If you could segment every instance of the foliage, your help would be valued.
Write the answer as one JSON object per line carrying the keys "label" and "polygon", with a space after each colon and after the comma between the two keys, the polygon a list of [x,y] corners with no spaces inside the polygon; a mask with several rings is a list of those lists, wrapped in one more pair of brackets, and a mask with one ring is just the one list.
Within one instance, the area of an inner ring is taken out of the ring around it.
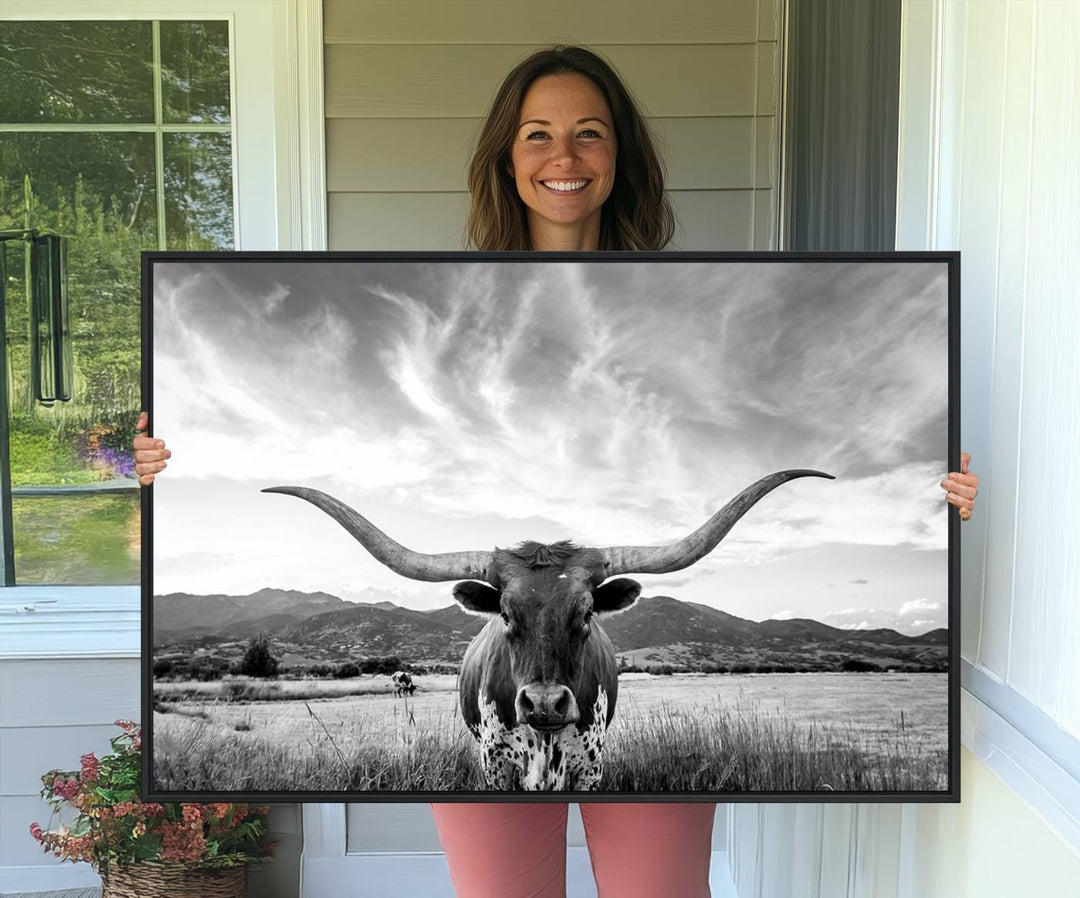
{"label": "foliage", "polygon": [[277,658],[272,655],[268,638],[260,634],[250,640],[248,647],[243,658],[237,666],[237,672],[243,675],[257,677],[273,677],[278,671],[279,663]]}
{"label": "foliage", "polygon": [[252,808],[244,803],[145,803],[140,800],[141,760],[141,729],[136,723],[120,720],[115,723],[124,732],[110,741],[114,752],[99,758],[92,753],[82,755],[80,771],[52,770],[42,776],[42,797],[53,807],[53,818],[66,809],[78,812],[73,824],[62,824],[55,830],[44,830],[36,821],[29,829],[44,850],[63,860],[90,862],[98,872],[107,872],[112,864],[124,868],[135,863],[180,862],[200,868],[216,868],[269,860],[275,846],[268,838],[267,806]]}
{"label": "foliage", "polygon": [[[68,129],[0,132],[0,230],[34,229],[67,237],[67,269],[74,384],[73,400],[48,406],[36,402],[30,376],[30,324],[26,285],[25,245],[19,240],[4,241],[6,320],[0,322],[6,341],[11,421],[2,422],[11,441],[11,477],[13,486],[63,486],[134,478],[131,441],[141,400],[140,252],[145,249],[231,250],[233,243],[232,155],[230,133],[184,132],[173,127],[164,137],[160,192],[155,134],[130,131],[77,130],[80,124],[154,122],[153,40],[149,21],[6,22],[0,34],[0,122],[33,127],[65,124]],[[163,119],[171,125],[229,123],[229,46],[227,22],[164,22],[161,26],[161,97]],[[138,583],[138,571],[115,551],[77,554],[70,539],[55,539],[51,529],[30,531],[16,509],[16,564],[21,582]],[[115,547],[140,528],[138,503],[128,503],[124,516],[93,511],[68,517],[79,540],[86,544],[100,537]],[[21,513],[35,515],[55,501],[50,497],[26,499]]]}
{"label": "foliage", "polygon": [[334,671],[334,676],[339,679],[353,678],[360,676],[360,668],[355,662],[344,662]]}

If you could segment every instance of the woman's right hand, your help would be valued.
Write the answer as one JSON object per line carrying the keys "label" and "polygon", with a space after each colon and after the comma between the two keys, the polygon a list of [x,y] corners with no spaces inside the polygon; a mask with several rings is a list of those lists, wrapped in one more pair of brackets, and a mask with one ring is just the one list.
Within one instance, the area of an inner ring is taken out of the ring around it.
{"label": "woman's right hand", "polygon": [[171,458],[171,451],[166,448],[163,440],[143,435],[142,433],[148,425],[148,416],[146,412],[141,411],[136,427],[138,433],[133,441],[133,447],[135,451],[135,472],[142,487],[152,485],[156,474],[163,470],[167,465],[166,459]]}

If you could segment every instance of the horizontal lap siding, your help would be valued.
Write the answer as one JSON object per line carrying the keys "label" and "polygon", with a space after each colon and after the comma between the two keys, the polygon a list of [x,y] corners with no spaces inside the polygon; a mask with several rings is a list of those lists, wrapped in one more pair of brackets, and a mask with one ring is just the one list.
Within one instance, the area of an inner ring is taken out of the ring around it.
{"label": "horizontal lap siding", "polygon": [[[526,46],[375,46],[331,45],[326,48],[326,114],[328,118],[369,117],[471,117],[484,114],[498,86],[509,70],[533,50]],[[735,45],[637,46],[595,46],[596,50],[611,61],[639,100],[652,116],[710,116],[751,115],[758,111],[756,44]],[[771,68],[771,61],[767,60],[760,67]]]}
{"label": "horizontal lap siding", "polygon": [[38,795],[42,785],[39,776],[51,769],[78,770],[81,755],[92,751],[99,754],[110,752],[109,739],[121,733],[112,721],[140,718],[140,668],[138,659],[92,659],[78,660],[0,660],[0,675],[4,698],[0,706],[0,798],[0,867],[50,864],[50,859],[29,835],[29,824],[35,820],[46,827],[52,810]]}
{"label": "horizontal lap siding", "polygon": [[[577,0],[550,0],[540,7],[532,0],[459,0],[453,3],[437,0],[328,0],[324,5],[324,33],[327,44],[519,44],[531,46],[544,42],[571,41],[589,45],[612,44],[662,44],[754,42],[759,27],[770,28],[769,5],[753,0],[675,0],[666,4],[634,2],[581,2]],[[572,23],[572,30],[560,32],[558,23]]]}
{"label": "horizontal lap siding", "polygon": [[778,17],[774,0],[723,4],[678,2],[663,8],[641,3],[554,3],[543,7],[543,22],[573,22],[573,34],[544,33],[533,4],[485,2],[449,5],[431,0],[380,2],[330,0],[324,5],[329,248],[334,249],[456,250],[464,248],[463,233],[468,206],[466,171],[477,134],[495,89],[510,68],[541,44],[560,41],[589,44],[612,61],[648,112],[668,173],[668,184],[680,223],[673,249],[775,249],[777,122],[779,87]]}

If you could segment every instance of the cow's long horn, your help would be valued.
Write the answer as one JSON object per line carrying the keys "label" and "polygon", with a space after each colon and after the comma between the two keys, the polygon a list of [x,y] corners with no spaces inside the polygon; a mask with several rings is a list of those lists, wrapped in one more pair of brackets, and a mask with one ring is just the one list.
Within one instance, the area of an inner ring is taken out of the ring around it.
{"label": "cow's long horn", "polygon": [[622,546],[602,549],[608,575],[631,573],[668,573],[685,569],[712,551],[740,518],[762,497],[783,483],[800,477],[811,476],[835,479],[833,475],[813,470],[799,469],[777,472],[760,479],[732,499],[700,528],[678,542],[665,546],[638,547]]}
{"label": "cow's long horn", "polygon": [[492,557],[490,552],[460,552],[433,554],[420,553],[406,548],[385,534],[357,512],[334,497],[315,489],[291,486],[279,486],[261,490],[266,493],[280,493],[299,497],[313,504],[331,516],[362,544],[377,560],[398,574],[414,580],[440,582],[467,579],[488,581],[487,572]]}

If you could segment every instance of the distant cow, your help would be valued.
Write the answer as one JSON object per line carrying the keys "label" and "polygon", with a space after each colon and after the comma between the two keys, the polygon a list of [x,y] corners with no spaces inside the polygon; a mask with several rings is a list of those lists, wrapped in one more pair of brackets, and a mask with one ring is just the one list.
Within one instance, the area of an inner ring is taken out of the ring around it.
{"label": "distant cow", "polygon": [[411,676],[408,672],[402,671],[397,671],[392,676],[392,681],[395,688],[395,695],[400,696],[405,694],[412,695],[416,688]]}
{"label": "distant cow", "polygon": [[263,490],[302,497],[332,516],[383,564],[405,577],[430,582],[458,580],[452,595],[466,610],[490,618],[465,651],[458,680],[459,700],[465,723],[480,743],[482,770],[490,790],[590,790],[598,788],[602,777],[602,751],[605,732],[614,715],[618,686],[615,650],[596,617],[623,611],[635,604],[642,587],[633,580],[613,576],[629,573],[668,573],[685,569],[712,551],[742,515],[771,490],[792,479],[806,476],[833,477],[814,470],[787,470],[763,478],[741,492],[692,534],[669,546],[589,548],[562,541],[547,545],[527,541],[514,549],[434,554],[417,553],[397,543],[352,509],[324,492],[301,487],[276,487]]}

